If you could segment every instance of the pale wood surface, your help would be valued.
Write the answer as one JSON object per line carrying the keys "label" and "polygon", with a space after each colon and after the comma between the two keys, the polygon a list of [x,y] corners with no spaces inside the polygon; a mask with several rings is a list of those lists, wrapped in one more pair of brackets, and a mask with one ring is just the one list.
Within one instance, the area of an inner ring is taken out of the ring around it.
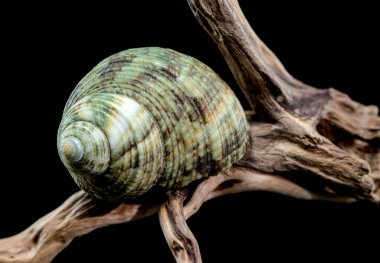
{"label": "pale wood surface", "polygon": [[245,18],[236,0],[187,0],[195,16],[217,45],[229,66],[252,108],[247,115],[251,123],[252,147],[245,157],[229,170],[184,189],[178,189],[168,193],[166,202],[149,204],[107,204],[94,199],[81,191],[75,194],[59,207],[36,222],[24,231],[14,236],[0,240],[0,262],[49,262],[76,237],[108,225],[127,222],[151,215],[158,211],[162,229],[169,246],[177,262],[201,262],[201,251],[194,236],[186,223],[187,219],[197,212],[204,202],[220,196],[247,191],[263,190],[280,193],[288,196],[310,200],[322,200],[342,202],[352,202],[360,198],[377,203],[380,199],[380,120],[377,107],[361,105],[342,93],[334,89],[320,90],[307,85],[293,78],[286,70],[277,58],[256,35]]}

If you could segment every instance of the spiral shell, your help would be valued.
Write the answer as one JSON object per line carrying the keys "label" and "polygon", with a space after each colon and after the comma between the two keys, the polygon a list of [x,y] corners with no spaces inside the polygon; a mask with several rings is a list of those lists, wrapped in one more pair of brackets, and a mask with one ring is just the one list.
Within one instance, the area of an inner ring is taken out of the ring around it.
{"label": "spiral shell", "polygon": [[160,186],[167,189],[185,186],[194,180],[213,175],[230,167],[244,155],[249,145],[249,127],[243,110],[237,98],[224,81],[208,67],[194,58],[169,49],[151,47],[126,50],[106,58],[81,80],[67,102],[58,132],[57,145],[61,159],[80,188],[97,198],[109,200],[130,200],[142,195],[154,186]]}

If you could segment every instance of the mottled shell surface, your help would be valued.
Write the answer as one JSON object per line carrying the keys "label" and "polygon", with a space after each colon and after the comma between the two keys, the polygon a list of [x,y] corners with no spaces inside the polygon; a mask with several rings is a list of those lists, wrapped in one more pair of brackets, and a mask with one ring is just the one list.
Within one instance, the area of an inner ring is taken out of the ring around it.
{"label": "mottled shell surface", "polygon": [[58,133],[58,151],[63,162],[78,185],[85,191],[98,198],[109,200],[130,200],[142,195],[156,185],[168,189],[184,186],[197,179],[213,175],[232,166],[232,164],[242,158],[249,146],[249,127],[243,110],[238,100],[232,91],[222,79],[206,65],[191,57],[169,49],[151,47],[126,50],[111,56],[101,62],[81,80],[67,102]]}

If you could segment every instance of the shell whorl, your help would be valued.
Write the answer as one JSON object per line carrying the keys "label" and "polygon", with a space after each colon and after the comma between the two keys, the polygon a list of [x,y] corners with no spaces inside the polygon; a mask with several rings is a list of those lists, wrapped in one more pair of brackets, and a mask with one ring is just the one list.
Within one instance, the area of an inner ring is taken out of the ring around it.
{"label": "shell whorl", "polygon": [[78,185],[84,190],[99,198],[111,200],[132,199],[146,193],[152,186],[159,185],[165,188],[180,187],[200,178],[212,175],[229,167],[244,155],[249,145],[249,127],[242,108],[238,100],[224,81],[207,66],[193,58],[169,49],[157,48],[140,48],[127,50],[113,55],[99,63],[77,86],[66,105],[58,134],[58,147],[61,159]]}

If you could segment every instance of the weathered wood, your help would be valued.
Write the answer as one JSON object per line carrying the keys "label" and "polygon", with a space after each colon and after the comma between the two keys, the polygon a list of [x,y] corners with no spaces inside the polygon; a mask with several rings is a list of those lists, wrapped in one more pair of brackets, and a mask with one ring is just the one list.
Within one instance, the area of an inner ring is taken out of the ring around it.
{"label": "weathered wood", "polygon": [[187,0],[195,16],[219,48],[251,106],[258,113],[252,118],[256,121],[252,126],[253,147],[245,164],[262,172],[278,174],[297,182],[302,185],[305,181],[310,188],[310,181],[314,182],[312,190],[324,195],[348,196],[379,202],[380,142],[380,120],[377,106],[365,106],[353,101],[346,95],[334,89],[316,89],[297,80],[290,75],[278,59],[256,35],[242,13],[237,0]]}
{"label": "weathered wood", "polygon": [[[160,222],[169,246],[178,262],[201,262],[200,252],[195,238],[186,224],[186,220],[198,211],[202,204],[207,201],[220,196],[247,191],[262,190],[276,192],[297,198],[310,199],[325,199],[325,197],[320,197],[281,177],[262,173],[247,168],[233,168],[228,171],[209,178],[199,183],[192,193],[188,193],[188,189],[178,190],[168,194],[169,198],[160,208],[160,204],[108,204],[90,197],[82,191],[75,193],[59,207],[37,221],[21,233],[11,237],[0,239],[0,262],[49,262],[75,238],[105,226],[133,221],[153,214],[159,210]],[[342,201],[349,202],[353,199],[334,199],[334,201]],[[184,204],[184,199],[189,196],[189,201]]]}
{"label": "weathered wood", "polygon": [[377,106],[365,106],[352,100],[346,95],[334,89],[320,90],[307,85],[293,78],[286,70],[277,58],[256,35],[245,18],[236,0],[187,0],[195,16],[217,45],[253,109],[245,114],[251,122],[252,147],[245,157],[229,170],[194,184],[187,188],[168,193],[168,200],[162,204],[107,204],[91,198],[82,192],[76,193],[58,208],[39,220],[20,234],[0,240],[0,262],[49,262],[77,236],[83,235],[103,226],[132,221],[152,214],[159,210],[160,221],[165,237],[172,252],[178,262],[201,262],[201,255],[196,239],[186,224],[186,220],[198,211],[204,202],[220,196],[247,191],[263,190],[309,200],[322,200],[342,202],[350,202],[360,199],[376,202],[380,201],[380,120]]}
{"label": "weathered wood", "polygon": [[160,207],[159,214],[160,224],[167,242],[171,250],[171,251],[177,262],[201,263],[202,261],[198,244],[193,234],[187,224],[183,209],[183,203],[187,195],[186,189],[182,189],[169,192],[167,201]]}
{"label": "weathered wood", "polygon": [[154,214],[158,209],[159,205],[121,204],[116,204],[104,203],[89,196],[81,190],[66,200],[63,204],[53,211],[41,218],[24,231],[14,236],[6,238],[0,239],[0,262],[27,262],[40,263],[49,262],[76,237],[86,234],[98,228],[113,224],[129,222],[147,216]]}

